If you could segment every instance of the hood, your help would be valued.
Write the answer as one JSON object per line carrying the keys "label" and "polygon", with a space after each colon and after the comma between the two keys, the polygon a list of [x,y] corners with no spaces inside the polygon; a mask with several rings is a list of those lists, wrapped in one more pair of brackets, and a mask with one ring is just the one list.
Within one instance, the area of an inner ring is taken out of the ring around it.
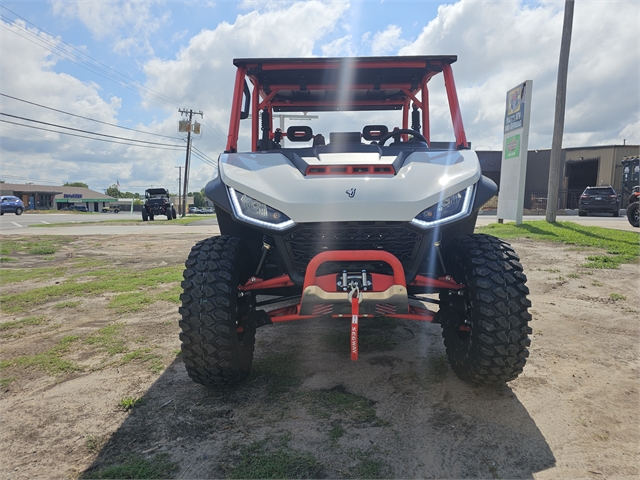
{"label": "hood", "polygon": [[[223,183],[280,211],[296,222],[365,221],[409,221],[425,209],[477,182],[481,177],[481,169],[475,152],[468,150],[456,151],[417,151],[408,155],[395,174],[304,175],[286,156],[279,152],[233,153],[220,155],[219,174]],[[355,153],[333,154],[330,158],[302,158],[310,165],[330,164],[335,165],[390,165],[396,157],[374,156]]]}

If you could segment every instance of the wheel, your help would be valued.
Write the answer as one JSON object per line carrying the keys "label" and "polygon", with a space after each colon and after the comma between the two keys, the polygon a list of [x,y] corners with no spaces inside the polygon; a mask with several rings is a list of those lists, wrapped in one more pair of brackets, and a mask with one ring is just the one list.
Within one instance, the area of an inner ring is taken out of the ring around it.
{"label": "wheel", "polygon": [[250,373],[255,341],[255,328],[245,328],[240,334],[237,330],[238,320],[249,313],[250,296],[238,298],[238,285],[244,283],[250,276],[248,249],[242,241],[234,237],[222,236],[206,239],[197,243],[192,249],[187,260],[184,274],[182,301],[179,311],[182,317],[179,323],[181,330],[180,336],[184,361],[189,376],[195,381],[206,386],[213,386],[237,383],[243,380]]}
{"label": "wheel", "polygon": [[579,209],[578,215],[582,217],[585,216],[587,216],[587,212],[585,211],[580,211]]}
{"label": "wheel", "polygon": [[174,207],[173,206],[171,210],[173,219],[176,219],[177,217],[176,211]]}
{"label": "wheel", "polygon": [[626,215],[629,222],[633,227],[639,227],[639,210],[640,202],[634,202],[627,207]]}
{"label": "wheel", "polygon": [[20,215],[22,215],[23,211],[24,210],[20,207],[17,207],[15,213],[15,214],[19,216]]}
{"label": "wheel", "polygon": [[414,130],[408,129],[399,129],[388,133],[380,138],[378,141],[378,145],[383,146],[388,139],[393,137],[397,137],[402,134],[406,134],[413,135],[417,139],[427,144],[425,137],[418,132]]}
{"label": "wheel", "polygon": [[167,207],[166,212],[167,220],[172,220],[173,218],[171,210],[168,208]]}
{"label": "wheel", "polygon": [[143,207],[142,212],[142,217],[143,221],[148,221],[148,213],[145,207],[144,209]]}
{"label": "wheel", "polygon": [[613,217],[619,217],[619,209],[616,209],[616,210],[611,213],[613,213]]}
{"label": "wheel", "polygon": [[473,383],[487,385],[502,384],[516,378],[522,371],[529,354],[527,348],[530,344],[528,323],[531,317],[527,310],[531,303],[527,298],[528,290],[524,273],[518,257],[508,243],[492,236],[476,234],[461,237],[449,243],[443,252],[445,265],[455,280],[466,285],[461,295],[450,290],[440,294],[441,305],[439,315],[447,355],[452,368],[460,379]]}
{"label": "wheel", "polygon": [[149,220],[154,221],[154,214],[153,212],[149,212]]}

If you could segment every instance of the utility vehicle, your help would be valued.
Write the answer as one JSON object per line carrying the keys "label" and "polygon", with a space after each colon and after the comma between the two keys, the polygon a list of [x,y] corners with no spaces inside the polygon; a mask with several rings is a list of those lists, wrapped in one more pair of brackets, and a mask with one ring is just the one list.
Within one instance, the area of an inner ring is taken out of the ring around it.
{"label": "utility vehicle", "polygon": [[153,188],[145,190],[145,202],[142,209],[142,217],[143,221],[154,220],[156,215],[165,215],[168,220],[176,219],[177,217],[176,211],[174,205],[170,202],[170,198],[168,190],[161,188]]}
{"label": "utility vehicle", "polygon": [[631,225],[635,227],[639,227],[640,225],[639,204],[640,206],[640,186],[636,186],[632,188],[632,192],[628,199],[628,205],[626,209],[626,213],[628,220]]}
{"label": "utility vehicle", "polygon": [[[214,204],[221,235],[198,242],[189,253],[182,283],[180,333],[184,361],[189,377],[207,387],[240,382],[251,370],[256,330],[264,325],[324,317],[344,318],[345,333],[349,330],[351,359],[358,360],[358,324],[379,316],[440,323],[450,364],[460,379],[479,384],[499,384],[515,379],[522,371],[528,354],[530,313],[526,278],[517,256],[508,243],[491,236],[473,233],[479,208],[497,192],[496,184],[482,174],[478,160],[466,137],[452,71],[456,55],[360,58],[238,59],[226,150],[219,156],[217,175],[205,188],[205,194]],[[443,113],[450,114],[451,142],[431,139],[430,124],[440,122]],[[299,115],[328,114],[331,131],[314,132]],[[274,127],[277,114],[291,116],[296,122],[284,131]],[[444,96],[432,96],[429,88],[436,76],[444,80]],[[441,97],[445,103],[432,106],[440,116],[429,116],[430,102]],[[248,123],[250,135],[240,135],[241,123]],[[249,146],[240,152],[239,141],[247,137]]]}

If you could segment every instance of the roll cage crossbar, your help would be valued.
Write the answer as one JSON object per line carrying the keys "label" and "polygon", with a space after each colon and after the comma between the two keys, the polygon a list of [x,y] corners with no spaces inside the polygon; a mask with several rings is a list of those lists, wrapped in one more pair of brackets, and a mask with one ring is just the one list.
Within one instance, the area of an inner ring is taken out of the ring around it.
{"label": "roll cage crossbar", "polygon": [[[451,66],[457,60],[457,56],[446,56],[375,57],[274,59],[235,59],[233,64],[237,67],[226,152],[236,152],[239,133],[240,121],[251,113],[252,131],[251,150],[258,151],[260,113],[266,111],[271,119],[273,112],[359,111],[376,110],[402,110],[402,129],[408,129],[411,104],[421,110],[422,134],[430,144],[429,98],[428,83],[431,78],[439,73],[443,74],[457,148],[469,149],[463,123]],[[264,134],[272,141],[275,137],[275,133],[270,126]],[[253,86],[252,93],[246,82],[247,76]]]}

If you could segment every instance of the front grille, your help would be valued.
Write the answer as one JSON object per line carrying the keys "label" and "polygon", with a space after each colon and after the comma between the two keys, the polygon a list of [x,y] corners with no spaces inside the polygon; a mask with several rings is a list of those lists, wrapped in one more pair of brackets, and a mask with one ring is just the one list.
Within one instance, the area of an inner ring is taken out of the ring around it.
{"label": "front grille", "polygon": [[412,265],[419,249],[422,235],[410,229],[402,222],[333,222],[331,223],[303,224],[293,232],[285,235],[284,239],[288,255],[294,269],[300,272],[304,271],[312,258],[323,251],[334,250],[382,250],[392,254],[398,258],[406,271]]}

